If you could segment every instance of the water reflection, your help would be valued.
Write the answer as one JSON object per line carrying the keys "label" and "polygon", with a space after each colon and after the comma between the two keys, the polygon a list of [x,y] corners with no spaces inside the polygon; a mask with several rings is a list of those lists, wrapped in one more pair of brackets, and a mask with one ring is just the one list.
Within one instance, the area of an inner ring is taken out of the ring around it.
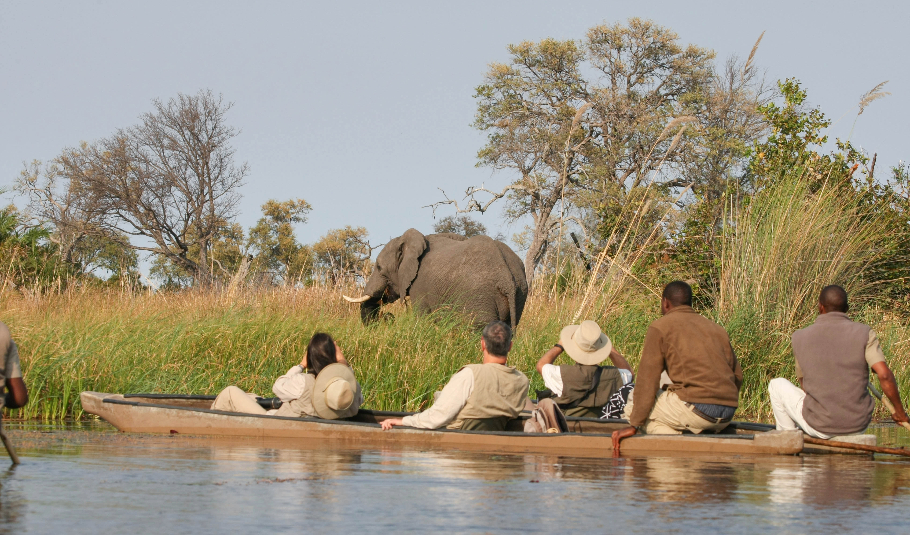
{"label": "water reflection", "polygon": [[883,532],[902,531],[910,498],[910,463],[900,459],[851,456],[807,457],[649,457],[595,459],[553,455],[504,455],[416,449],[365,449],[288,440],[224,439],[125,435],[97,429],[44,429],[35,427],[10,430],[25,462],[14,472],[0,473],[0,531],[130,532],[154,529],[198,533],[250,530],[281,531],[318,525],[323,530],[500,531],[504,530],[701,531],[707,526],[719,531],[811,532],[879,529]]}
{"label": "water reflection", "polygon": [[[21,492],[7,482],[15,473],[16,468],[11,467],[0,472],[0,532],[4,533],[7,532],[6,527],[11,526],[20,525],[26,513],[26,502]],[[0,463],[5,464],[5,459],[0,459]]]}

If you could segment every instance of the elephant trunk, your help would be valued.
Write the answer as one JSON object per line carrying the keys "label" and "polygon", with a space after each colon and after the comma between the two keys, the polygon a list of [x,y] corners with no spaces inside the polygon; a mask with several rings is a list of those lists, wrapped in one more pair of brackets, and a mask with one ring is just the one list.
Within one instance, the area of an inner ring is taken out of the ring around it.
{"label": "elephant trunk", "polygon": [[377,318],[381,305],[396,300],[391,298],[388,291],[389,287],[383,276],[376,271],[374,271],[367,283],[362,296],[354,300],[348,299],[351,302],[357,302],[361,304],[361,318],[364,323],[369,323]]}

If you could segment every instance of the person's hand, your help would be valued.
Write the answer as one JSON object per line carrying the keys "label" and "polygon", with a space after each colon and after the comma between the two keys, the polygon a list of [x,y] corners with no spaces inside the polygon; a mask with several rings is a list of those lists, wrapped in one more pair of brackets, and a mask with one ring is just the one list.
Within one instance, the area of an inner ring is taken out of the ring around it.
{"label": "person's hand", "polygon": [[392,418],[384,420],[380,423],[383,430],[390,430],[393,426],[398,425],[403,425],[403,420],[400,418]]}
{"label": "person's hand", "polygon": [[306,370],[308,366],[306,354],[305,353],[300,363],[300,366],[305,370]]}
{"label": "person's hand", "polygon": [[898,424],[905,423],[910,423],[910,419],[906,412],[896,412],[892,415],[892,419]]}
{"label": "person's hand", "polygon": [[614,431],[612,434],[613,450],[614,456],[618,456],[620,452],[620,442],[624,439],[634,435],[637,433],[637,429],[631,426],[629,427]]}

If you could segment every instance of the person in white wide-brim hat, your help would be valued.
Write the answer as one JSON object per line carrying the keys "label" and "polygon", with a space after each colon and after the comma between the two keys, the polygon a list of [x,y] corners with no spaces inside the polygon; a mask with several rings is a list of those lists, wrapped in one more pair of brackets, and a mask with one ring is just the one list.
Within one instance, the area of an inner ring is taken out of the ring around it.
{"label": "person in white wide-brim hat", "polygon": [[324,367],[316,378],[313,397],[313,403],[317,416],[326,419],[336,419],[354,416],[358,411],[360,402],[362,398],[360,387],[351,368],[344,364],[336,363]]}
{"label": "person in white wide-brim hat", "polygon": [[263,401],[269,402],[273,400],[260,400],[256,395],[247,393],[235,386],[229,386],[219,393],[212,405],[212,410],[293,417],[319,417],[327,419],[345,418],[356,415],[363,400],[362,392],[347,361],[337,343],[326,333],[317,332],[312,337],[301,362],[275,381],[273,391],[281,403],[280,408],[268,410],[259,404]]}
{"label": "person in white wide-brim hat", "polygon": [[[602,418],[619,418],[634,384],[634,374],[631,367],[625,359],[613,346],[611,341],[595,321],[587,320],[578,325],[569,325],[562,329],[559,342],[539,359],[536,368],[541,375],[548,390],[539,392],[543,397],[552,397],[567,416]],[[553,364],[559,355],[564,352],[573,360],[574,364],[557,366]],[[600,366],[608,358],[615,366]]]}

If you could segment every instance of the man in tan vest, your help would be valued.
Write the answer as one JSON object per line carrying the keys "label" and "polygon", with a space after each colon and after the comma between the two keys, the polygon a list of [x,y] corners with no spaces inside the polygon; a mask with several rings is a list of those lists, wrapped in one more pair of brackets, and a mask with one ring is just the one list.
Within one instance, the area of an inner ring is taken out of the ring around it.
{"label": "man in tan vest", "polygon": [[0,322],[0,409],[5,407],[9,409],[24,407],[28,401],[28,391],[23,379],[17,346],[12,337],[9,329],[4,323]]}
{"label": "man in tan vest", "polygon": [[870,366],[877,375],[882,389],[897,409],[892,419],[899,423],[908,421],[893,374],[887,365],[876,334],[868,325],[852,321],[847,317],[848,305],[847,293],[841,286],[831,285],[822,289],[819,299],[819,315],[811,326],[796,331],[792,336],[792,346],[800,389],[784,378],[771,379],[768,389],[778,430],[802,429],[808,435],[826,440],[834,436],[862,433],[870,423],[875,403],[867,389]]}
{"label": "man in tan vest", "polygon": [[426,429],[435,429],[445,426],[450,429],[497,431],[504,430],[508,421],[517,417],[526,406],[529,381],[525,375],[514,368],[506,365],[508,353],[512,346],[510,326],[500,321],[493,321],[484,328],[480,343],[483,364],[470,364],[463,367],[451,378],[430,408],[422,412],[402,418],[387,419],[381,422],[382,428],[388,430],[397,425]]}

